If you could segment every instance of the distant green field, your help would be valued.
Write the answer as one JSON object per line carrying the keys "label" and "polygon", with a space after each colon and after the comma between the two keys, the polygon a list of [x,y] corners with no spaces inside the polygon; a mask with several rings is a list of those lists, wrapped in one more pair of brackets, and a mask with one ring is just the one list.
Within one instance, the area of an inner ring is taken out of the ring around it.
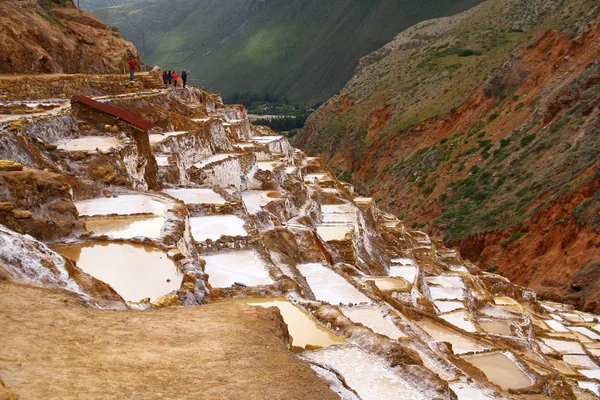
{"label": "distant green field", "polygon": [[[124,14],[145,33],[148,63],[178,70],[185,68],[191,71],[190,82],[220,93],[227,97],[237,93],[268,93],[295,103],[313,104],[324,101],[339,91],[353,74],[359,58],[387,43],[399,32],[420,21],[441,16],[455,14],[482,2],[481,0],[275,0],[154,0],[95,10],[94,14],[110,26],[116,27],[125,38],[131,41],[142,51],[142,35],[125,18]],[[113,0],[95,0],[99,4],[111,5]],[[125,4],[125,0],[114,0],[118,4]]]}

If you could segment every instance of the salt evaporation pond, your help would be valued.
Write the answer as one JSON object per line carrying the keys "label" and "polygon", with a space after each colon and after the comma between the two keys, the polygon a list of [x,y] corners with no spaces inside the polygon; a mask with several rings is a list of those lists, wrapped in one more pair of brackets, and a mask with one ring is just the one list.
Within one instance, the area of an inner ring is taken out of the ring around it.
{"label": "salt evaporation pond", "polygon": [[479,321],[478,323],[481,328],[485,331],[489,333],[510,336],[511,332],[508,323],[504,322],[496,321]]}
{"label": "salt evaporation pond", "polygon": [[97,235],[105,235],[120,239],[126,239],[136,237],[159,238],[166,219],[163,217],[154,217],[135,216],[131,217],[97,217],[86,219],[84,221],[88,230]]}
{"label": "salt evaporation pond", "polygon": [[470,313],[463,309],[440,315],[439,317],[444,320],[453,325],[465,331],[470,332],[478,332],[477,328],[474,324]]}
{"label": "salt evaporation pond", "polygon": [[359,291],[342,277],[330,269],[319,263],[309,263],[307,264],[300,264],[296,266],[300,272],[306,279],[317,300],[329,302],[331,304],[337,304],[341,303],[346,304],[371,303],[370,299]]}
{"label": "salt evaporation pond", "polygon": [[449,382],[449,386],[452,391],[457,395],[458,400],[496,400],[497,398],[494,394],[488,395],[482,389],[477,387],[472,384],[467,383],[458,381],[453,382]]}
{"label": "salt evaporation pond", "polygon": [[401,277],[410,283],[414,283],[416,276],[417,272],[417,268],[414,266],[390,266],[389,269],[389,275],[393,277]]}
{"label": "salt evaporation pond", "polygon": [[192,165],[195,167],[200,169],[210,164],[222,161],[237,156],[237,154],[216,154],[214,155],[206,158]]}
{"label": "salt evaporation pond", "polygon": [[342,311],[345,315],[353,321],[361,324],[369,328],[374,332],[388,337],[395,340],[402,337],[407,337],[388,317],[384,317],[381,310],[375,307],[362,307],[343,308]]}
{"label": "salt evaporation pond", "polygon": [[258,167],[259,170],[266,171],[272,171],[283,163],[279,162],[267,161],[262,161],[257,163]]}
{"label": "salt evaporation pond", "polygon": [[155,199],[154,197],[146,195],[135,195],[121,195],[117,197],[103,198],[99,198],[73,202],[81,216],[92,216],[109,215],[113,214],[118,215],[143,214],[165,215],[168,205]]}
{"label": "salt evaporation pond", "polygon": [[353,230],[353,225],[317,225],[316,230],[319,235],[325,241],[331,241],[335,240],[339,241],[345,239],[347,234],[351,233]]}
{"label": "salt evaporation pond", "polygon": [[451,301],[441,300],[435,300],[434,303],[440,312],[441,313],[445,313],[453,311],[460,309],[464,309],[465,307],[464,303],[460,301],[455,301],[449,300]]}
{"label": "salt evaporation pond", "polygon": [[245,221],[237,216],[231,215],[214,215],[210,216],[192,217],[190,219],[191,232],[196,242],[202,242],[208,239],[217,240],[223,236],[247,236],[247,232],[244,228]]}
{"label": "salt evaporation pond", "polygon": [[352,388],[362,400],[430,400],[422,393],[420,389],[398,375],[375,358],[354,346],[336,346],[312,352],[304,353],[303,357],[311,361],[324,364],[337,371],[343,376],[348,386]]}
{"label": "salt evaporation pond", "polygon": [[236,282],[251,286],[272,284],[273,282],[269,275],[265,264],[254,251],[231,251],[202,257],[206,262],[205,272],[209,275],[209,282],[212,287],[230,287]]}
{"label": "salt evaporation pond", "polygon": [[328,174],[322,173],[315,173],[313,174],[308,174],[304,176],[304,182],[309,184],[325,182],[329,182],[333,180],[331,178]]}
{"label": "salt evaporation pond", "polygon": [[272,307],[277,307],[288,327],[288,330],[293,339],[292,344],[295,346],[306,347],[307,345],[325,347],[332,345],[347,343],[344,339],[336,335],[317,323],[307,314],[291,302],[284,298],[246,298],[244,299],[239,299],[223,300],[223,302],[233,302],[247,304],[253,306],[260,306],[265,308]]}
{"label": "salt evaporation pond", "polygon": [[153,145],[161,142],[172,136],[176,136],[188,133],[187,131],[171,131],[173,132],[168,132],[161,134],[151,134],[147,136],[149,136],[150,144]]}
{"label": "salt evaporation pond", "polygon": [[100,151],[105,152],[122,144],[118,138],[110,136],[86,136],[78,138],[65,140],[57,144],[57,148],[68,151],[81,151],[92,152],[97,150]]}
{"label": "salt evaporation pond", "polygon": [[534,383],[516,364],[516,363],[504,353],[499,352],[495,353],[490,353],[467,356],[462,356],[465,360],[484,372],[489,381],[497,385],[506,390],[511,389],[519,389],[529,387]]}
{"label": "salt evaporation pond", "polygon": [[86,243],[73,245],[58,246],[53,249],[61,254],[74,260],[79,268],[98,279],[103,281],[111,286],[127,301],[138,301],[148,297],[153,300],[180,288],[183,276],[177,269],[176,265],[169,259],[165,253],[148,246],[128,244],[102,243]]}
{"label": "salt evaporation pond", "polygon": [[363,278],[362,277],[362,281],[373,281],[379,290],[383,292],[395,292],[393,291],[402,292],[409,291],[412,286],[409,282],[402,278],[396,278],[384,276],[367,276]]}
{"label": "salt evaporation pond", "polygon": [[275,191],[250,190],[242,192],[242,199],[249,213],[253,215],[256,214],[262,210],[262,207],[277,199],[281,198],[281,194]]}
{"label": "salt evaporation pond", "polygon": [[167,194],[182,201],[186,204],[217,204],[222,205],[226,203],[224,198],[213,190],[208,188],[183,188],[181,189],[169,189],[163,190],[163,193]]}
{"label": "salt evaporation pond", "polygon": [[249,139],[251,141],[262,144],[266,144],[274,142],[278,140],[282,139],[282,136],[255,136]]}
{"label": "salt evaporation pond", "polygon": [[471,352],[478,352],[486,350],[487,348],[482,346],[459,333],[438,324],[430,320],[424,319],[415,323],[435,340],[441,342],[448,342],[452,344],[453,354],[463,354]]}
{"label": "salt evaporation pond", "polygon": [[169,156],[163,155],[155,155],[155,158],[158,166],[161,167],[166,167],[170,165],[169,160]]}

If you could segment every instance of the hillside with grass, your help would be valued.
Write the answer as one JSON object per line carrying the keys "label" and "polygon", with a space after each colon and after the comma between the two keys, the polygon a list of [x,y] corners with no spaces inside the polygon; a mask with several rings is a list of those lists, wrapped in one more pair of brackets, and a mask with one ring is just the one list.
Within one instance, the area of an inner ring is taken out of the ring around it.
{"label": "hillside with grass", "polygon": [[517,283],[530,286],[546,298],[567,300],[590,310],[597,306],[600,283],[600,9],[596,1],[490,0],[474,9],[453,17],[424,22],[404,31],[387,45],[360,60],[357,72],[340,93],[327,102],[309,118],[303,132],[294,138],[295,144],[313,155],[322,155],[341,177],[354,183],[364,195],[373,195],[380,205],[415,227],[443,236],[446,242],[459,248],[463,255]]}
{"label": "hillside with grass", "polygon": [[184,68],[191,70],[190,79],[192,83],[220,93],[226,98],[241,93],[254,93],[267,94],[296,103],[312,104],[324,101],[341,89],[354,72],[358,59],[385,44],[399,32],[416,23],[428,19],[457,13],[479,4],[482,0],[427,0],[423,1],[377,0],[362,1],[304,0],[157,0],[95,10],[95,15],[133,42],[141,50],[143,46],[141,32],[145,34],[148,63],[170,69],[180,70]]}

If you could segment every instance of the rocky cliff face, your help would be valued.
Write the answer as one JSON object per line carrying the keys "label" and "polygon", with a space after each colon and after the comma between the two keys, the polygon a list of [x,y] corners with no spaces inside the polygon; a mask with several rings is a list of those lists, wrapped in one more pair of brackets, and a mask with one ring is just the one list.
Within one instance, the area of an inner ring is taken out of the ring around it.
{"label": "rocky cliff face", "polygon": [[444,236],[446,242],[459,248],[466,257],[479,262],[483,268],[501,273],[515,281],[530,286],[547,298],[567,300],[584,309],[598,310],[597,247],[600,230],[599,156],[599,96],[600,85],[598,4],[588,1],[557,2],[492,0],[458,16],[423,23],[403,32],[392,42],[360,61],[356,74],[345,88],[315,113],[294,143],[311,154],[323,156],[338,175],[355,183],[360,191],[374,196],[382,206],[410,224]]}
{"label": "rocky cliff face", "polygon": [[129,56],[138,56],[136,48],[89,14],[74,8],[72,1],[1,0],[0,5],[0,74],[45,73],[119,73],[124,72],[123,64]]}

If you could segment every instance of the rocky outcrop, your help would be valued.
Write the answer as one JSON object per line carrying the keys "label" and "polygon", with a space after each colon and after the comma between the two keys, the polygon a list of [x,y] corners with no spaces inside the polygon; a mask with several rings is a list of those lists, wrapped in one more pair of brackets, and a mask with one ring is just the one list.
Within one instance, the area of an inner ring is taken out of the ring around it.
{"label": "rocky outcrop", "polygon": [[86,12],[76,9],[71,1],[1,0],[0,5],[0,59],[0,74],[43,73],[120,73],[125,71],[124,64],[130,56],[138,57],[136,48],[102,23]]}

